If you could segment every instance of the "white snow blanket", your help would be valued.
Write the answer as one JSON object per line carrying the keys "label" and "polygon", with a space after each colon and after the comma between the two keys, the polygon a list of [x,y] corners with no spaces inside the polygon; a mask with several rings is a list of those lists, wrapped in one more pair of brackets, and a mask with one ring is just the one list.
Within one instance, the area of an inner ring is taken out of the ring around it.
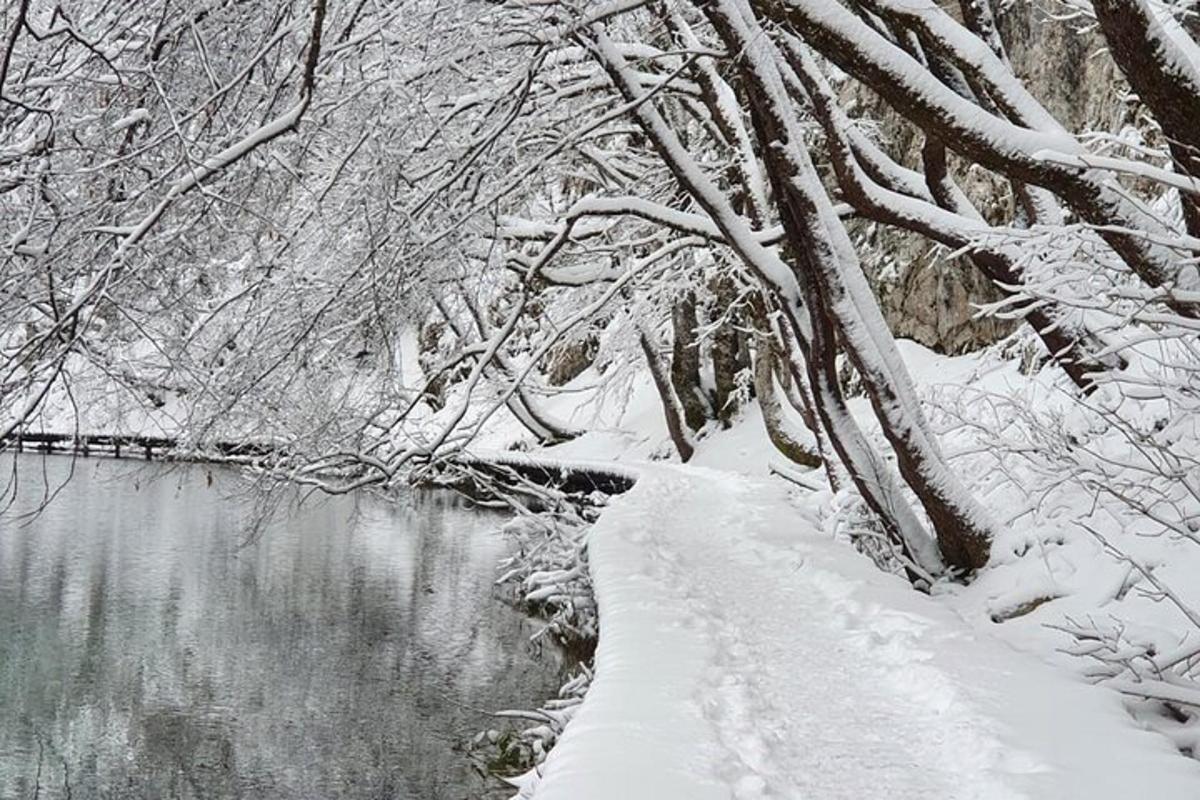
{"label": "white snow blanket", "polygon": [[544,765],[543,777],[521,791],[540,800],[695,800],[921,798],[1169,799],[1200,798],[1200,764],[1179,755],[1164,737],[1138,729],[1110,690],[1073,681],[1068,675],[974,628],[949,609],[878,570],[848,546],[829,540],[777,483],[704,469],[651,466],[631,492],[614,500],[590,534],[590,558],[602,622],[595,679],[586,700]]}

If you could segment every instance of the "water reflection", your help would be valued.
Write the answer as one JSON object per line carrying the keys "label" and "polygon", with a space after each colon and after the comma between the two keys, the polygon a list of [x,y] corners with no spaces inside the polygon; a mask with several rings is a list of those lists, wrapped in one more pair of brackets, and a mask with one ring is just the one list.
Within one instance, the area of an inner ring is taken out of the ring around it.
{"label": "water reflection", "polygon": [[484,782],[453,747],[489,721],[477,710],[536,705],[558,687],[557,665],[531,659],[523,646],[529,623],[491,596],[490,586],[505,543],[494,533],[499,520],[434,496],[414,498],[396,506],[361,497],[312,500],[268,523],[249,545],[244,538],[250,504],[229,496],[237,478],[202,466],[176,468],[160,480],[122,461],[82,461],[60,497],[27,525],[14,518],[41,501],[43,466],[52,482],[66,475],[70,459],[20,456],[18,501],[0,521],[0,798],[155,798],[407,798],[433,800],[483,797]]}

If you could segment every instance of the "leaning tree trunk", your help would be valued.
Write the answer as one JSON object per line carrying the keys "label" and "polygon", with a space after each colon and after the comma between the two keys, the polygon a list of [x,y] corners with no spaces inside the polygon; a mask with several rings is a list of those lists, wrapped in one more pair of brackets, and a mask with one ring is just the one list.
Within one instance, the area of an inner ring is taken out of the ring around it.
{"label": "leaning tree trunk", "polygon": [[[1109,47],[1109,53],[1143,103],[1150,109],[1165,135],[1177,172],[1200,179],[1200,65],[1195,60],[1200,54],[1200,49],[1190,35],[1172,16],[1166,3],[1156,7],[1148,0],[1093,0],[1095,15]],[[1195,195],[1180,191],[1179,196],[1187,232],[1194,237],[1200,237],[1200,208]]]}
{"label": "leaning tree trunk", "polygon": [[691,430],[687,426],[684,409],[677,395],[667,367],[664,363],[657,343],[652,334],[639,326],[639,343],[645,357],[662,405],[669,435],[683,463],[689,461],[694,453]]}
{"label": "leaning tree trunk", "polygon": [[858,371],[878,421],[895,454],[900,472],[923,506],[935,530],[942,555],[951,566],[973,571],[987,563],[993,533],[991,520],[948,467],[925,420],[910,379],[863,274],[852,245],[811,162],[794,105],[782,89],[783,81],[775,65],[779,56],[761,28],[750,34],[739,9],[727,0],[720,0],[704,8],[728,48],[743,55],[738,64],[746,83],[751,115],[764,157],[783,226],[798,267],[796,274],[815,322],[822,309],[845,352]]}
{"label": "leaning tree trunk", "polygon": [[787,316],[788,331],[795,336],[810,374],[814,405],[826,430],[831,448],[836,452],[870,508],[878,515],[888,536],[902,548],[910,563],[910,578],[929,580],[944,572],[944,565],[936,546],[906,500],[889,465],[872,448],[846,408],[837,379],[836,362],[837,344],[824,312],[814,313],[810,325],[794,273],[775,252],[759,242],[745,217],[735,211],[729,199],[696,165],[671,127],[648,99],[638,79],[627,66],[624,57],[599,25],[591,28],[591,38],[583,38],[629,105],[629,114],[636,120],[675,179],[709,215],[736,254],[779,303]]}
{"label": "leaning tree trunk", "polygon": [[965,258],[1012,299],[1005,313],[1029,323],[1044,343],[1051,357],[1085,393],[1094,390],[1096,376],[1124,366],[1119,356],[1098,356],[1106,348],[1097,335],[1082,325],[1069,322],[1058,305],[1049,300],[1019,297],[1024,280],[1023,269],[1003,249],[979,244],[971,237],[987,225],[950,178],[943,145],[928,135],[921,154],[925,170],[922,182],[914,189],[912,175],[878,151],[864,152],[872,145],[851,140],[853,124],[837,104],[836,96],[809,57],[789,47],[786,56],[804,86],[813,112],[825,131],[827,148],[843,199],[865,218],[916,233],[955,250],[965,251]]}
{"label": "leaning tree trunk", "polygon": [[785,413],[776,388],[777,356],[771,335],[760,334],[756,338],[757,347],[754,360],[754,375],[756,395],[768,437],[777,450],[791,462],[800,466],[815,468],[822,466],[822,459],[816,449],[804,443]]}

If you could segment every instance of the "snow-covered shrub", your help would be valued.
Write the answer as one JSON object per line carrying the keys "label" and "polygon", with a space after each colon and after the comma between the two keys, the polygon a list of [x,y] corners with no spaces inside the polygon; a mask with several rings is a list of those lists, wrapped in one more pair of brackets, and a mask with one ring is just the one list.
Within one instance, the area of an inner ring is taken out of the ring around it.
{"label": "snow-covered shrub", "polygon": [[878,518],[866,505],[859,494],[851,487],[845,487],[832,495],[829,512],[824,523],[825,531],[835,539],[849,542],[861,553],[870,559],[880,570],[893,574],[903,574],[903,562],[898,558],[896,548],[883,529]]}
{"label": "snow-covered shrub", "polygon": [[514,543],[514,552],[502,562],[498,585],[513,585],[517,601],[531,611],[545,619],[546,623],[534,637],[535,643],[547,638],[570,651],[590,651],[597,637],[597,620],[591,581],[587,568],[586,549],[587,524],[580,516],[558,513],[520,515],[504,527],[504,532]]}
{"label": "snow-covered shrub", "polygon": [[552,490],[547,491],[559,501],[549,508],[535,513],[523,508],[502,530],[513,543],[513,553],[501,562],[496,585],[512,587],[514,601],[546,621],[530,639],[530,645],[539,649],[549,641],[579,663],[556,696],[535,710],[508,710],[499,712],[496,718],[522,724],[480,732],[473,740],[470,749],[488,773],[508,780],[519,792],[513,799],[526,797],[539,778],[540,765],[581,704],[592,679],[591,661],[598,635],[598,619],[587,562],[586,538],[596,509],[606,498],[596,493],[577,503]]}
{"label": "snow-covered shrub", "polygon": [[477,734],[471,744],[472,752],[482,755],[487,772],[504,779],[518,790],[511,800],[530,797],[541,776],[541,766],[549,752],[578,710],[591,684],[594,672],[584,663],[562,686],[557,697],[550,700],[537,710],[504,711],[497,714],[497,718],[527,723],[524,727],[486,730]]}
{"label": "snow-covered shrub", "polygon": [[1183,751],[1196,756],[1200,730],[1200,594],[1193,579],[1200,564],[1200,355],[1192,343],[1164,327],[1143,330],[1125,350],[1131,366],[1086,398],[1065,387],[1050,371],[1022,377],[1012,363],[992,364],[986,377],[976,375],[967,386],[946,386],[934,393],[935,421],[956,449],[952,457],[956,469],[991,507],[1006,511],[989,565],[962,594],[962,600],[998,623],[1009,625],[1072,658],[1083,675],[1123,693],[1134,715],[1168,734]]}

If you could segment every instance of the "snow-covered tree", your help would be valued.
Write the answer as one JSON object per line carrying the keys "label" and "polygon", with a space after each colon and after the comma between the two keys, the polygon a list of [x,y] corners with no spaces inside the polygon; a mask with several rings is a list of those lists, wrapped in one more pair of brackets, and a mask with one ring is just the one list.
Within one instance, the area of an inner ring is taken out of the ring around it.
{"label": "snow-covered tree", "polygon": [[[593,3],[400,0],[326,8],[325,2],[200,3],[179,15],[165,3],[57,5],[26,0],[4,11],[0,179],[5,249],[0,273],[2,433],[17,429],[49,402],[67,406],[79,381],[99,382],[175,415],[193,443],[254,434],[280,444],[277,469],[332,490],[395,480],[466,445],[499,414],[511,414],[538,444],[574,438],[581,422],[556,418],[545,401],[591,362],[601,383],[616,388],[633,371],[647,372],[658,391],[674,450],[687,460],[699,439],[732,420],[742,402],[760,403],[771,440],[794,464],[822,464],[863,499],[915,582],[983,567],[999,525],[949,464],[865,275],[856,227],[870,221],[927,241],[994,284],[1001,298],[983,311],[1028,324],[1029,338],[1063,372],[1078,403],[1132,391],[1186,398],[1194,391],[1194,342],[1199,306],[1194,115],[1199,57],[1182,8],[1155,0],[1065,2],[1070,17],[1094,23],[1145,110],[1144,140],[1066,128],[1019,77],[989,0],[963,0],[954,13],[931,0],[615,0]],[[879,440],[850,413],[846,371],[869,401]],[[904,152],[875,134],[885,124],[908,131],[920,146]]]}

